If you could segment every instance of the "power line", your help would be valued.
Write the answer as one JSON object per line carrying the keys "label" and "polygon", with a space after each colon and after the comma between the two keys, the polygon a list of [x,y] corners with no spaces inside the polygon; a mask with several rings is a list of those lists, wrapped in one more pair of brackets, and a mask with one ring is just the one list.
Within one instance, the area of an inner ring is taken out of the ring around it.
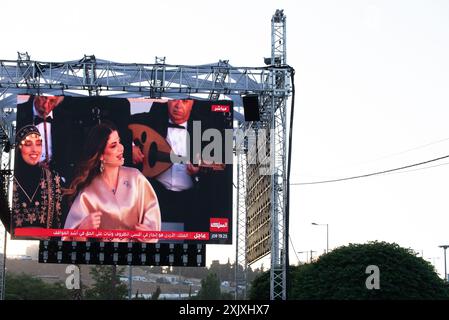
{"label": "power line", "polygon": [[448,165],[449,165],[449,162],[445,162],[445,163],[429,166],[421,168],[419,168],[408,170],[397,172],[392,172],[389,174],[398,174],[411,172],[416,171],[428,169],[441,166]]}
{"label": "power line", "polygon": [[449,141],[449,138],[443,138],[445,139],[434,140],[436,141],[429,142],[425,144],[414,147],[397,152],[378,157],[373,159],[359,162],[352,164],[341,165],[336,167],[333,168],[335,169],[344,168],[352,166],[356,166],[363,165],[375,162],[386,159],[404,154],[409,152],[428,147],[429,146],[447,141]]}
{"label": "power line", "polygon": [[296,257],[298,261],[299,264],[300,262],[300,261],[296,251],[294,247],[293,242],[291,238],[290,234],[288,234],[289,239],[293,249]]}
{"label": "power line", "polygon": [[449,140],[449,138],[445,138],[443,139],[442,139],[434,141],[421,145],[411,148],[401,151],[383,156],[380,157],[375,159],[366,161],[359,164],[364,164],[373,162],[400,155],[413,151],[420,149],[436,144],[444,142]]}
{"label": "power line", "polygon": [[362,178],[368,177],[376,175],[384,174],[409,168],[441,160],[447,158],[449,158],[449,154],[441,157],[417,163],[397,168],[380,171],[372,173],[349,177],[329,180],[317,181],[312,182],[296,183],[291,183],[291,185],[305,185],[320,184],[336,182],[344,181]]}

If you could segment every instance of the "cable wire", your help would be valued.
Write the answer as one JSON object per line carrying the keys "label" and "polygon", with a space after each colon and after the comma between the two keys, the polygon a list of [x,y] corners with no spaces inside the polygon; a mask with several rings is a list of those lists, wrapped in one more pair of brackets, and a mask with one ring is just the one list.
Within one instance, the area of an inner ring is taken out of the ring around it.
{"label": "cable wire", "polygon": [[420,149],[436,144],[444,142],[449,140],[449,138],[446,138],[442,139],[431,142],[421,145],[411,148],[401,151],[387,155],[380,157],[376,159],[370,160],[363,163],[366,163],[382,160],[386,158],[388,158],[400,155],[413,151]]}
{"label": "cable wire", "polygon": [[389,173],[409,168],[414,167],[433,162],[448,158],[449,158],[449,154],[441,157],[409,165],[404,166],[397,168],[380,171],[372,173],[355,176],[343,178],[328,180],[318,181],[299,183],[291,183],[291,185],[307,185],[320,184],[338,182],[356,179],[362,178]]}
{"label": "cable wire", "polygon": [[[393,157],[394,157],[417,150],[441,143],[449,140],[449,138],[445,138],[438,140],[434,141],[421,145],[393,153],[382,156],[369,160],[364,161],[354,164],[355,165],[362,165],[379,161]],[[348,167],[348,165],[344,165],[343,167]],[[337,168],[341,168],[340,166]]]}
{"label": "cable wire", "polygon": [[[286,185],[286,189],[285,218],[285,231],[289,237],[290,210],[289,212],[290,204],[290,182],[291,168],[292,148],[293,126],[294,115],[295,97],[295,80],[294,82],[295,71],[293,67],[289,67],[290,74],[291,76],[292,92],[291,107],[289,128],[288,147],[287,164]],[[285,253],[286,275],[286,287],[289,288],[291,279],[289,265],[289,247],[286,243]],[[286,288],[286,299],[288,299],[288,291]]]}
{"label": "cable wire", "polygon": [[288,234],[291,245],[294,251],[296,257],[298,261],[299,264],[300,262],[300,261],[295,248],[290,234]]}
{"label": "cable wire", "polygon": [[398,174],[411,172],[434,168],[434,167],[438,167],[446,165],[449,165],[449,162],[444,162],[446,163],[438,164],[434,165],[420,168],[413,169],[402,171],[396,172],[392,172],[386,174]]}

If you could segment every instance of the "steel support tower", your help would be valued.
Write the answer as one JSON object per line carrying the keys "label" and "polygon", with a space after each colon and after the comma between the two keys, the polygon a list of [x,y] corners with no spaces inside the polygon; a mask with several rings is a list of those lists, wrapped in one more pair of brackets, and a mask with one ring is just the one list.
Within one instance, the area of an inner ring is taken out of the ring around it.
{"label": "steel support tower", "polygon": [[5,274],[6,267],[5,262],[6,264],[6,236],[7,236],[6,232],[7,231],[2,228],[0,228],[0,247],[2,248],[0,251],[0,300],[5,300],[5,287],[6,283],[5,279],[6,273]]}
{"label": "steel support tower", "polygon": [[[270,154],[273,171],[271,177],[271,280],[270,299],[286,299],[286,257],[288,232],[285,228],[287,187],[286,182],[286,158],[287,154],[286,135],[287,128],[286,109],[287,98],[291,95],[290,78],[291,68],[286,63],[286,41],[285,16],[281,10],[277,10],[272,19],[271,56],[263,67],[232,67],[226,59],[214,64],[194,66],[165,64],[165,59],[157,59],[155,64],[133,63],[120,63],[99,59],[94,56],[85,56],[81,60],[62,62],[44,62],[31,60],[28,53],[20,55],[17,60],[0,60],[0,107],[3,111],[2,115],[10,131],[9,141],[14,141],[14,121],[18,94],[41,94],[79,96],[105,95],[117,97],[181,98],[216,99],[221,96],[234,101],[234,110],[240,109],[242,103],[241,96],[247,94],[258,94],[261,102],[261,120],[259,124],[245,122],[241,113],[235,112],[235,120],[239,122],[239,128],[244,130],[251,127],[272,129],[273,135],[274,147]],[[246,230],[248,226],[246,218],[247,204],[247,147],[244,139],[243,145],[234,147],[243,152],[236,153],[238,181],[237,186],[237,210],[236,279],[236,295],[240,298],[245,298],[247,290]],[[7,152],[2,148],[2,159]]]}
{"label": "steel support tower", "polygon": [[[240,123],[239,129],[245,131],[249,129],[256,136],[246,135],[245,141],[236,140],[236,150],[238,161],[237,184],[237,241],[236,254],[238,265],[243,266],[243,272],[236,269],[236,297],[245,298],[248,289],[247,278],[247,266],[266,255],[271,253],[270,275],[270,299],[287,299],[288,238],[287,221],[287,200],[288,190],[287,167],[287,100],[291,93],[290,79],[292,70],[286,63],[286,18],[282,10],[277,10],[272,19],[271,52],[271,58],[265,58],[265,62],[269,67],[270,73],[265,77],[263,86],[268,89],[258,95],[261,104],[260,121]],[[248,142],[253,139],[253,143]]]}
{"label": "steel support tower", "polygon": [[[247,278],[247,271],[248,265],[246,257],[247,251],[247,238],[246,234],[247,230],[247,208],[246,204],[247,194],[247,154],[248,150],[247,145],[248,142],[247,137],[244,136],[235,138],[235,152],[237,159],[237,197],[236,201],[237,205],[236,224],[236,250],[235,273],[235,299],[246,299],[248,287]],[[248,128],[244,121],[238,122],[238,128],[242,133]]]}
{"label": "steel support tower", "polygon": [[[0,109],[0,146],[1,152],[0,167],[0,197],[1,197],[0,201],[2,204],[0,210],[6,210],[5,206],[7,206],[9,192],[11,173],[11,143],[10,138],[14,129],[12,123],[12,119],[16,117],[12,109]],[[0,300],[5,300],[6,270],[6,259],[7,237],[6,228],[0,227]]]}
{"label": "steel support tower", "polygon": [[289,96],[290,88],[290,71],[281,68],[287,66],[286,57],[286,18],[282,10],[276,10],[271,22],[272,26],[271,45],[271,65],[275,67],[271,71],[269,78],[269,87],[273,89],[267,92],[265,102],[271,101],[270,106],[270,121],[272,130],[270,134],[274,134],[273,143],[274,150],[270,150],[273,168],[273,173],[271,177],[272,198],[271,211],[272,209],[271,230],[271,258],[270,281],[270,300],[280,299],[285,300],[287,296],[288,241],[288,232],[286,223],[288,211],[286,207],[287,201],[288,186],[287,179],[287,157],[288,153],[287,144],[287,100]]}

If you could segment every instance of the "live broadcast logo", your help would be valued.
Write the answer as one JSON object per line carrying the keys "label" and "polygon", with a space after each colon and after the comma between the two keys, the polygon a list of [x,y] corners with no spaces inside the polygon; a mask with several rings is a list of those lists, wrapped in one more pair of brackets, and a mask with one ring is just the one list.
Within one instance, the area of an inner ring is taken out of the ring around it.
{"label": "live broadcast logo", "polygon": [[230,106],[228,105],[212,105],[211,107],[211,111],[214,112],[230,112]]}

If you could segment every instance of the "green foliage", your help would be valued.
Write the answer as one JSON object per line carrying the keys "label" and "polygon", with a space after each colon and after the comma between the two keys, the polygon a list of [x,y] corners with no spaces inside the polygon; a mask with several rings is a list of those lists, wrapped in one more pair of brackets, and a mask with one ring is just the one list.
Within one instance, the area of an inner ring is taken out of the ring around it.
{"label": "green foliage", "polygon": [[[248,295],[250,300],[270,300],[270,270],[269,270],[262,273],[254,279],[251,284]],[[290,274],[296,271],[298,267],[290,266]],[[306,266],[301,266],[298,268],[302,268]],[[263,266],[262,269],[263,271]]]}
{"label": "green foliage", "polygon": [[[289,292],[289,299],[305,299],[309,300],[324,299],[338,299],[352,300],[361,299],[365,300],[378,299],[396,300],[401,299],[449,299],[449,287],[437,274],[430,263],[419,257],[410,249],[403,248],[396,244],[381,242],[370,242],[366,244],[352,244],[338,248],[328,254],[321,256],[319,260],[310,264],[292,268],[290,273],[291,285]],[[269,275],[265,274],[254,281],[250,296],[251,299],[266,299],[269,294]],[[371,275],[366,273],[366,268],[370,265],[378,266],[380,273],[380,290],[366,288],[366,280]]]}
{"label": "green foliage", "polygon": [[221,295],[220,299],[223,300],[234,300],[235,297],[233,293],[227,292],[222,292]]}
{"label": "green foliage", "polygon": [[251,287],[249,291],[249,299],[252,300],[269,300],[270,298],[270,271],[265,271],[259,276],[255,278],[251,285]]}
{"label": "green foliage", "polygon": [[115,266],[95,266],[90,272],[95,282],[94,286],[86,291],[86,298],[96,300],[116,300],[125,299],[128,291],[127,286],[120,281],[120,277],[123,271],[121,270],[117,270]]}
{"label": "green foliage", "polygon": [[209,273],[205,279],[201,280],[201,288],[199,292],[198,293],[197,299],[202,300],[217,300],[221,299],[220,279],[218,278],[217,274],[213,273]]}
{"label": "green foliage", "polygon": [[71,290],[68,290],[62,282],[59,282],[51,284],[46,283],[42,280],[23,273],[19,274],[7,273],[6,278],[6,300],[62,300],[71,299],[72,295]]}

